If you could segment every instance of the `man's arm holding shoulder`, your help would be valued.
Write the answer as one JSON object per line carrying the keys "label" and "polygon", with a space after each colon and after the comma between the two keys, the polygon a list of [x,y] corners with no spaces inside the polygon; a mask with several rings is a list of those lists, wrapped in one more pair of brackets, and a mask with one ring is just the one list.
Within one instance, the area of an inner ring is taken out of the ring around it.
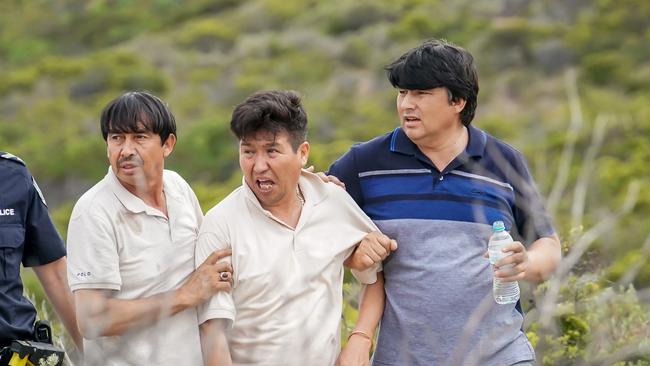
{"label": "man's arm holding shoulder", "polygon": [[66,269],[66,257],[61,258],[46,264],[32,267],[38,278],[48,298],[73,340],[79,350],[83,350],[83,345],[81,333],[80,333],[75,314],[75,306],[72,294],[68,285]]}
{"label": "man's arm holding shoulder", "polygon": [[144,298],[130,300],[113,298],[113,290],[97,289],[79,289],[74,292],[75,303],[77,310],[77,318],[81,332],[85,338],[92,339],[96,337],[120,335],[132,328],[148,326],[154,323],[160,318],[171,316],[188,308],[197,306],[205,301],[218,291],[230,291],[231,285],[229,281],[220,281],[219,272],[233,272],[230,264],[226,262],[216,263],[220,259],[230,255],[230,249],[213,252],[179,289]]}

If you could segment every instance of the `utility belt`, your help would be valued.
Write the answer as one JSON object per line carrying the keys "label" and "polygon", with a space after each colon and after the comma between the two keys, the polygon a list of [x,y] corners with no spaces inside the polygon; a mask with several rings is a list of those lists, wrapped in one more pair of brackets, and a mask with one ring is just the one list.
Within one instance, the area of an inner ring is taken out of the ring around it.
{"label": "utility belt", "polygon": [[36,322],[34,328],[33,341],[29,340],[13,340],[9,346],[5,347],[0,350],[0,366],[62,366],[65,355],[64,350],[54,345],[53,346],[51,327],[47,321],[42,320]]}

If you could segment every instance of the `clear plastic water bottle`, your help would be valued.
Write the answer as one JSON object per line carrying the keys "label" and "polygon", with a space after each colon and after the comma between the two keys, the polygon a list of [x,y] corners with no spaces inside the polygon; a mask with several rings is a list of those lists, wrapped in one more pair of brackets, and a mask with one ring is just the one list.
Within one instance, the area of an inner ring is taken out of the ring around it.
{"label": "clear plastic water bottle", "polygon": [[[501,221],[495,221],[492,226],[493,228],[493,233],[489,240],[488,247],[489,262],[493,265],[499,260],[512,254],[512,252],[502,252],[502,248],[506,245],[513,242],[513,239],[505,229],[505,224]],[[499,304],[508,304],[518,302],[520,295],[520,290],[517,281],[507,282],[503,282],[495,277],[493,279],[493,293],[495,301]],[[506,269],[512,267],[512,264],[500,267],[502,269]]]}

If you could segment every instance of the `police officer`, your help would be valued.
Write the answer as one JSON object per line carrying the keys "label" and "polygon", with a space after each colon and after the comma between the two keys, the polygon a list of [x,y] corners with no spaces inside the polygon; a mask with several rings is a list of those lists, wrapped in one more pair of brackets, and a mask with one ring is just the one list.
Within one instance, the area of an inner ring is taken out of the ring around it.
{"label": "police officer", "polygon": [[36,314],[35,306],[23,296],[23,287],[20,275],[20,264],[34,269],[52,305],[80,350],[82,342],[75,318],[74,301],[67,282],[66,267],[66,251],[64,245],[51,220],[42,193],[22,160],[8,153],[0,152],[0,349],[10,344],[12,340],[33,340],[34,325]]}

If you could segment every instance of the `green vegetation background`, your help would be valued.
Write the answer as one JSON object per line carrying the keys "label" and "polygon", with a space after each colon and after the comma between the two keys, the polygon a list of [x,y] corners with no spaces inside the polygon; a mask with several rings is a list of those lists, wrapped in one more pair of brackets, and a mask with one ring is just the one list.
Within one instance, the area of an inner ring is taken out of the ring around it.
{"label": "green vegetation background", "polygon": [[[9,0],[0,2],[0,149],[22,156],[42,186],[59,229],[64,237],[71,208],[77,198],[107,172],[105,146],[98,129],[98,113],[109,100],[126,90],[147,89],[163,97],[177,115],[179,142],[167,165],[190,181],[206,211],[240,183],[236,144],[227,127],[231,110],[242,98],[259,89],[283,88],[301,91],[310,119],[311,163],[322,171],[354,142],[367,140],[398,126],[394,104],[395,92],[385,78],[382,66],[427,38],[443,38],[469,49],[476,57],[481,85],[478,112],[474,124],[511,143],[526,155],[541,191],[548,196],[567,255],[577,259],[560,279],[562,287],[556,297],[547,297],[551,284],[528,290],[524,298],[528,314],[526,328],[543,364],[649,364],[650,329],[647,304],[650,272],[646,259],[650,249],[650,144],[650,2],[642,0],[480,0],[350,0],[328,1],[302,0],[191,0],[180,3],[169,0],[75,0],[27,1]],[[355,317],[355,286],[348,279],[344,334]],[[40,304],[44,298],[37,282],[26,272],[26,282]],[[538,303],[552,298],[553,308],[544,312]]]}

